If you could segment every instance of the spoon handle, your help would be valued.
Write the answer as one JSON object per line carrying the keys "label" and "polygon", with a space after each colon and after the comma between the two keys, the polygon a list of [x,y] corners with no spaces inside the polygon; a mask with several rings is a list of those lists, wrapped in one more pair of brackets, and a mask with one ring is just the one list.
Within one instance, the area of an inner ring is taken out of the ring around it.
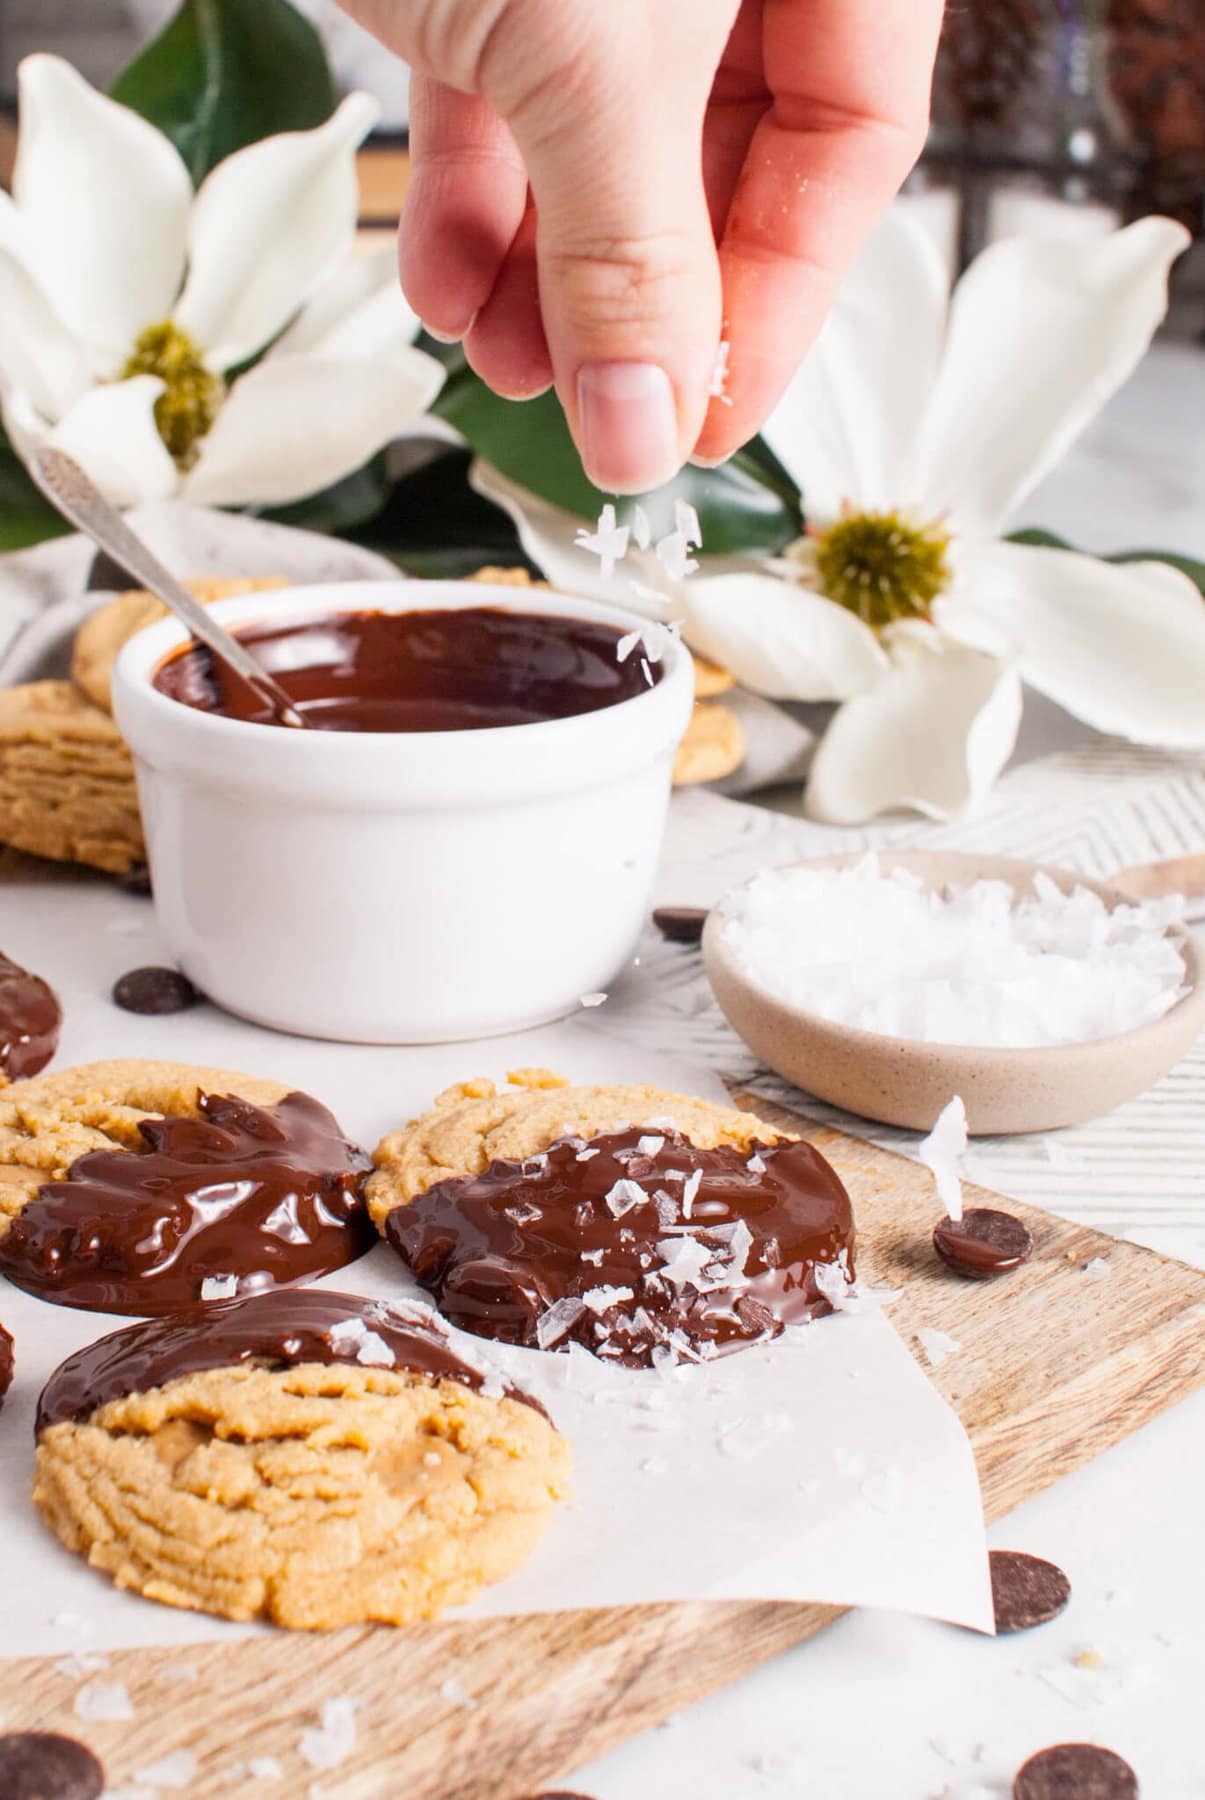
{"label": "spoon handle", "polygon": [[278,723],[297,728],[305,724],[286,693],[254,659],[234,635],[221,626],[176,577],[159,562],[146,544],[131,530],[120,513],[104,499],[80,466],[62,450],[42,445],[32,455],[30,471],[37,485],[60,513],[126,570],[133,580],[159,598],[215,656],[242,678],[271,708]]}

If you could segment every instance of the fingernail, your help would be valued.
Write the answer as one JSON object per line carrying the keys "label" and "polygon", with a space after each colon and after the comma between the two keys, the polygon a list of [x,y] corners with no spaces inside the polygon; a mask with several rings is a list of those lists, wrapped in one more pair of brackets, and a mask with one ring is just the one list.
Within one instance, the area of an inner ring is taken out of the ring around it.
{"label": "fingernail", "polygon": [[612,493],[641,493],[661,485],[675,474],[680,466],[677,419],[673,390],[665,370],[652,363],[608,362],[583,365],[578,374],[578,405],[583,465],[595,486]]}
{"label": "fingernail", "polygon": [[463,327],[450,333],[437,329],[426,321],[422,321],[423,327],[429,337],[444,345],[451,345],[461,342],[471,329],[476,319],[476,312],[473,312]]}
{"label": "fingernail", "polygon": [[730,459],[727,455],[717,458],[707,458],[694,453],[688,460],[691,466],[707,471],[711,471],[723,466]]}

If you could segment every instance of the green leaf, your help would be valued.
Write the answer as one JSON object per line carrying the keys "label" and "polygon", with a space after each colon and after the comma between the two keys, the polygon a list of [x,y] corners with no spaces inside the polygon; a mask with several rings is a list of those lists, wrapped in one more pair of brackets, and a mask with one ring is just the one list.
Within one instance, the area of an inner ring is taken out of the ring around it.
{"label": "green leaf", "polygon": [[[1154,561],[1164,563],[1178,570],[1189,578],[1205,597],[1205,562],[1176,553],[1145,549],[1110,554],[1100,559],[1120,565],[1140,561]],[[1087,554],[1091,553],[1075,552],[1075,547],[1057,535],[1041,529],[1029,529],[1010,534],[1009,542]]]}
{"label": "green leaf", "polygon": [[333,535],[345,535],[373,518],[383,510],[389,497],[389,485],[386,457],[384,451],[361,468],[326,489],[295,503],[279,507],[254,509],[259,516],[276,523]]}
{"label": "green leaf", "polygon": [[333,112],[338,97],[322,43],[312,25],[286,0],[184,0],[175,15],[114,82],[111,96],[149,120],[176,144],[196,185],[229,154],[269,135],[319,126]]}
{"label": "green leaf", "polygon": [[382,511],[345,536],[392,559],[411,574],[460,578],[489,563],[532,568],[523,554],[510,518],[470,488],[467,477],[471,455],[464,450],[447,449],[394,484]]}
{"label": "green leaf", "polygon": [[35,486],[15,452],[0,432],[0,553],[18,551],[49,539],[63,535],[71,529]]}
{"label": "green leaf", "polygon": [[[587,480],[559,403],[552,391],[525,403],[506,401],[494,395],[465,364],[453,368],[431,411],[451,424],[474,450],[512,480],[591,523],[610,498]],[[783,470],[770,462],[764,447],[743,450],[716,471],[687,467],[673,482],[657,491],[658,512],[675,498],[690,502],[697,510],[707,554],[776,553],[801,534],[802,522],[799,499]]]}

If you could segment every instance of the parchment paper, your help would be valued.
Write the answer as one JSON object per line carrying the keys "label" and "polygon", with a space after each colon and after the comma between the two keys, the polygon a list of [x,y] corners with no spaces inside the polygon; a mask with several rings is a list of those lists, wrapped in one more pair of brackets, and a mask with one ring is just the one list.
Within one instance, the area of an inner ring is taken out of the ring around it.
{"label": "parchment paper", "polygon": [[[810,1600],[897,1608],[991,1629],[991,1603],[977,1479],[966,1435],[880,1311],[819,1320],[791,1339],[667,1375],[607,1368],[588,1357],[510,1350],[466,1339],[471,1356],[491,1355],[544,1402],[574,1446],[575,1496],[526,1568],[478,1600],[469,1612],[497,1614],[704,1597]],[[645,1081],[726,1101],[715,1073],[569,1022],[506,1040],[418,1049],[333,1045],[266,1032],[207,1006],[166,1018],[141,1018],[118,1011],[107,998],[113,979],[129,967],[164,960],[149,903],[91,879],[64,874],[0,889],[0,947],[53,981],[64,1005],[65,1029],[56,1067],[104,1057],[172,1058],[277,1077],[317,1095],[366,1146],[425,1106],[451,1080],[547,1063],[576,1081]],[[45,1304],[0,1281],[0,1317],[16,1339],[17,1376],[0,1416],[0,1655],[62,1654],[233,1637],[250,1630],[122,1594],[56,1543],[30,1502],[33,1411],[42,1383],[63,1355],[125,1321]],[[322,1285],[385,1297],[414,1293],[402,1264],[384,1246]]]}

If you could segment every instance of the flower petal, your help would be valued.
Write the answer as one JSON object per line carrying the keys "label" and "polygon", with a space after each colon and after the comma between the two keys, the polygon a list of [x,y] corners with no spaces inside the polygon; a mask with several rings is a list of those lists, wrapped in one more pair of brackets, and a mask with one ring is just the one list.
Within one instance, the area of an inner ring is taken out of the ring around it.
{"label": "flower petal", "polygon": [[763,574],[747,573],[710,577],[698,574],[682,585],[682,597],[686,618],[685,638],[693,650],[730,671],[741,684],[770,699],[810,701],[843,700],[877,683],[888,663],[874,633],[852,613],[797,583]]}
{"label": "flower petal", "polygon": [[317,492],[359,468],[428,406],[442,384],[444,370],[434,359],[408,347],[366,362],[301,356],[267,358],[235,383],[210,432],[202,442],[198,461],[184,481],[183,494],[192,503],[220,506],[285,504]]}
{"label": "flower petal", "polygon": [[948,607],[949,630],[995,633],[998,644],[1012,646],[1024,680],[1072,714],[1097,729],[1143,743],[1174,748],[1205,748],[1205,601],[1188,576],[1164,563],[1148,562],[1113,564],[1073,552],[1002,543],[983,551],[968,574],[962,597]]}
{"label": "flower petal", "polygon": [[815,753],[804,798],[807,816],[830,824],[854,825],[890,810],[909,807],[934,818],[946,818],[973,807],[982,799],[1012,753],[1021,714],[1021,685],[1015,666],[943,638],[923,626],[918,632],[899,631],[893,639],[891,667],[877,686],[847,702],[837,713]]}
{"label": "flower petal", "polygon": [[349,255],[321,285],[316,294],[273,346],[272,354],[312,353],[324,357],[366,358],[414,342],[420,330],[420,321],[405,302],[399,281],[396,252],[392,245],[365,253]]}
{"label": "flower petal", "polygon": [[507,513],[515,525],[523,549],[553,587],[563,592],[647,612],[654,609],[632,594],[630,575],[664,595],[667,606],[672,604],[675,589],[665,578],[655,557],[644,557],[632,550],[611,578],[602,576],[600,559],[592,553],[575,547],[575,538],[586,526],[581,518],[519,486],[486,461],[476,457],[470,467],[469,478],[472,488]]}
{"label": "flower petal", "polygon": [[976,259],[956,289],[940,376],[919,435],[908,496],[952,513],[956,527],[993,536],[1135,368],[1165,312],[1169,266],[1189,240],[1187,231],[1171,220],[1150,216],[1121,231],[1095,238],[1074,240],[1017,237],[994,244]]}
{"label": "flower petal", "polygon": [[15,386],[28,393],[35,407],[47,418],[58,418],[88,385],[88,367],[81,347],[59,320],[49,300],[28,269],[19,249],[23,239],[15,209],[6,194],[0,192],[0,385]]}
{"label": "flower petal", "polygon": [[377,118],[377,104],[365,93],[349,95],[327,122],[311,131],[276,134],[229,156],[211,172],[196,195],[189,230],[189,274],[174,316],[180,326],[205,348],[211,365],[224,370],[247,360],[272,339],[305,304],[351,245],[358,211],[354,150]]}
{"label": "flower petal", "polygon": [[879,225],[847,277],[819,338],[762,433],[801,488],[809,517],[834,518],[845,499],[866,506],[896,505],[914,497],[903,491],[902,479],[915,433],[937,374],[947,306],[948,279],[934,241],[903,204],[898,202]]}
{"label": "flower petal", "polygon": [[154,403],[163,389],[162,381],[148,375],[99,386],[86,393],[49,432],[39,434],[29,431],[29,422],[24,420],[26,449],[30,437],[38,437],[72,456],[113,504],[124,507],[172,496],[179,486],[178,472],[159,435],[154,418]]}
{"label": "flower petal", "polygon": [[186,230],[192,191],[186,167],[169,139],[135,113],[98,93],[67,63],[54,56],[39,54],[25,58],[19,69],[20,127],[13,190],[28,240],[28,264],[69,330],[113,359],[125,356],[141,329],[170,313],[183,276]]}

